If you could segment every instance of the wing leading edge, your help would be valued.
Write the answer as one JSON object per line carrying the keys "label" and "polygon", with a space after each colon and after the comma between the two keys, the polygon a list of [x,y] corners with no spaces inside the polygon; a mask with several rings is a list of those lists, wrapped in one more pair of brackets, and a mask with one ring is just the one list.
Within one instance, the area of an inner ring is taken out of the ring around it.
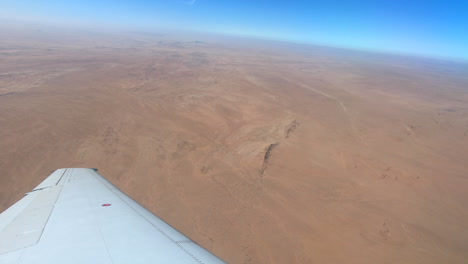
{"label": "wing leading edge", "polygon": [[0,215],[0,263],[10,264],[25,263],[136,263],[224,263],[224,262],[185,236],[134,201],[92,169],[70,169],[58,169],[31,192]]}

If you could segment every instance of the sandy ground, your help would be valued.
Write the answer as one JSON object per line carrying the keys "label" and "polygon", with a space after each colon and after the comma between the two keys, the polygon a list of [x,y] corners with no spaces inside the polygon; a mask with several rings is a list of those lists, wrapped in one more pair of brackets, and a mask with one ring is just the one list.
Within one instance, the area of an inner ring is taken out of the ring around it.
{"label": "sandy ground", "polygon": [[142,33],[116,34],[4,25],[0,29],[0,210],[14,203],[58,167],[98,167],[101,173],[136,200],[199,243],[230,263],[464,263],[468,260],[468,73],[468,66],[445,61],[365,53],[321,47],[243,40]]}

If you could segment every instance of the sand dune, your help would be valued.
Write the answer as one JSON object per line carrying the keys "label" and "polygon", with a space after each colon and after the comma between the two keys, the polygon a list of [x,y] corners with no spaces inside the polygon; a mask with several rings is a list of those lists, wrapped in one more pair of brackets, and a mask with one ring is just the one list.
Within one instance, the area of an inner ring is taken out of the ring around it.
{"label": "sand dune", "polygon": [[101,173],[139,202],[208,249],[231,263],[467,263],[468,252],[468,66],[439,60],[376,54],[321,47],[199,36],[158,34],[69,32],[36,27],[2,26],[0,44],[0,208],[4,210],[56,169],[63,167],[98,167]]}

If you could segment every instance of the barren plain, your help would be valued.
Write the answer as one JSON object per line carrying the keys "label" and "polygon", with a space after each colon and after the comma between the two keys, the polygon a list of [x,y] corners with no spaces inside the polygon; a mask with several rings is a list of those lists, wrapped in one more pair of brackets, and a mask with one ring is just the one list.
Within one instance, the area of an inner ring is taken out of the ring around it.
{"label": "barren plain", "polygon": [[97,167],[101,173],[137,201],[206,248],[231,263],[467,263],[468,254],[468,65],[441,60],[380,54],[314,46],[223,37],[160,33],[98,33],[91,31],[12,25],[1,25],[0,31],[0,207],[2,211],[18,200],[58,167]]}

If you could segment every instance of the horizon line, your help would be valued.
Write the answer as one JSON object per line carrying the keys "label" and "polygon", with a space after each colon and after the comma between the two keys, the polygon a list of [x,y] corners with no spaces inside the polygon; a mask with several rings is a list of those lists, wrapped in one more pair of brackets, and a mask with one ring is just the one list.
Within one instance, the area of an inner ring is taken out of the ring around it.
{"label": "horizon line", "polygon": [[358,52],[370,53],[378,55],[397,56],[419,59],[429,59],[464,64],[468,64],[468,56],[464,57],[423,53],[401,51],[394,49],[384,49],[364,47],[349,45],[343,45],[317,41],[304,41],[293,39],[289,39],[274,37],[254,35],[243,33],[202,30],[167,26],[163,27],[156,26],[148,27],[138,26],[134,25],[121,27],[122,26],[114,23],[99,23],[98,25],[91,23],[82,23],[82,21],[67,21],[68,23],[61,25],[59,21],[36,19],[38,20],[13,17],[4,17],[0,15],[0,21],[3,20],[18,24],[26,24],[30,26],[52,26],[64,29],[69,28],[76,30],[91,30],[97,32],[113,31],[115,33],[139,33],[144,32],[159,33],[162,31],[173,31],[174,33],[191,32],[189,33],[212,35],[237,38],[241,39],[261,41],[270,41],[289,44],[312,46],[337,49]]}

